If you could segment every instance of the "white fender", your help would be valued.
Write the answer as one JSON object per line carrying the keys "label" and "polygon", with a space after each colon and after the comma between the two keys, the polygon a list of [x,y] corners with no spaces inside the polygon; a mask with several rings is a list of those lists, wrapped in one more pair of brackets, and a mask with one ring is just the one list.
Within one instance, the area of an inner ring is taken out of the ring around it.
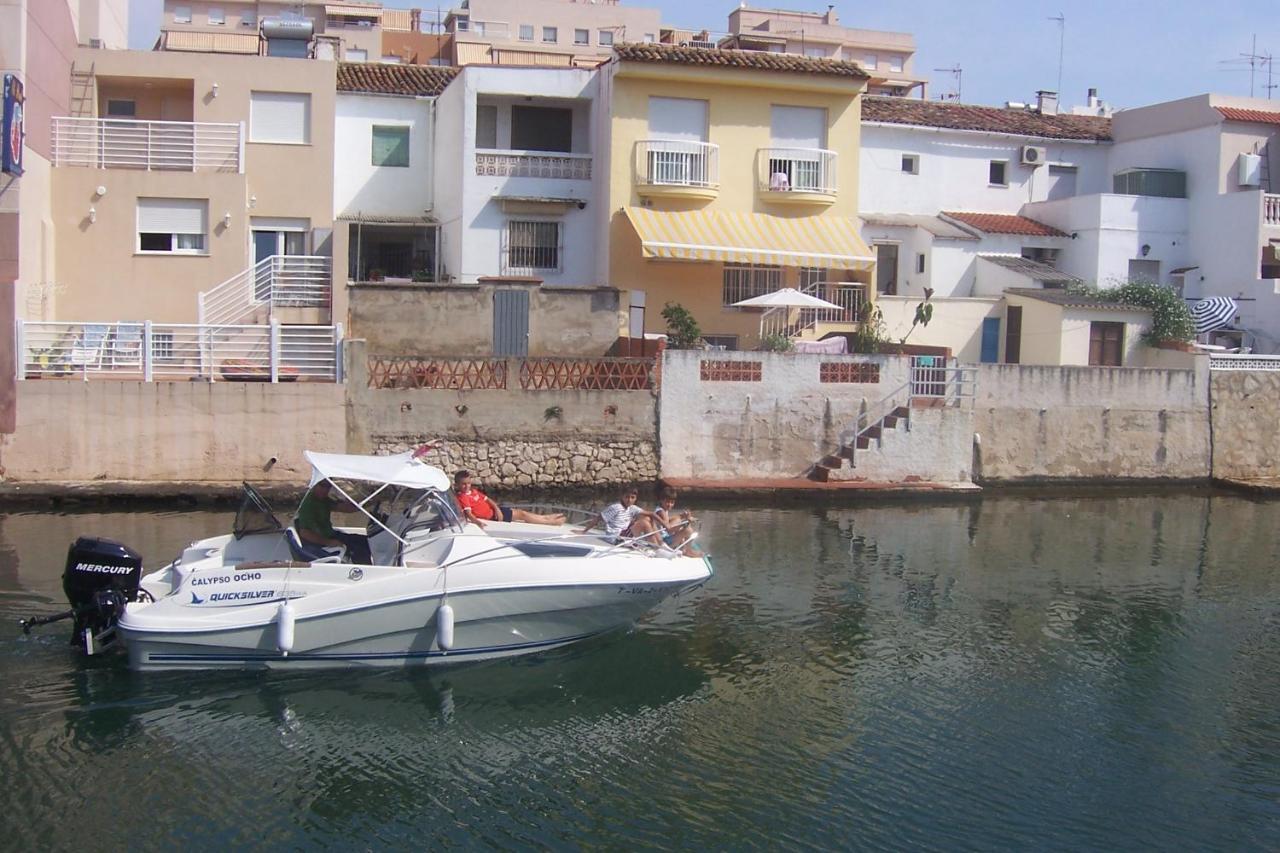
{"label": "white fender", "polygon": [[454,612],[451,606],[447,604],[442,604],[437,611],[437,620],[438,624],[437,641],[440,648],[447,651],[452,648],[454,640]]}
{"label": "white fender", "polygon": [[296,611],[287,600],[279,605],[276,616],[277,632],[277,648],[285,657],[292,650],[294,643]]}

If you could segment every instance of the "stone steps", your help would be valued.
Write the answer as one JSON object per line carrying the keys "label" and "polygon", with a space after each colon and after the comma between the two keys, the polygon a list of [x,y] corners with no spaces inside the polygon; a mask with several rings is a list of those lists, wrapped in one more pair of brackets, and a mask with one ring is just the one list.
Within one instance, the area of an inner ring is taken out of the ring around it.
{"label": "stone steps", "polygon": [[808,474],[810,480],[818,482],[846,481],[859,479],[856,464],[859,455],[872,452],[884,454],[886,441],[891,445],[903,441],[908,433],[910,424],[910,411],[908,407],[898,406],[874,424],[861,432],[852,444],[846,444],[833,453],[825,456],[814,465]]}

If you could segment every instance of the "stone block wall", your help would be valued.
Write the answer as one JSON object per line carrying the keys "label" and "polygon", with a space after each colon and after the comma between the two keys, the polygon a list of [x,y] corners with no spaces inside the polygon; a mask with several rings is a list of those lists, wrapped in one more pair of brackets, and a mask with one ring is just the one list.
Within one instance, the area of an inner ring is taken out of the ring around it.
{"label": "stone block wall", "polygon": [[1272,479],[1280,477],[1280,404],[1280,372],[1248,371],[1214,371],[1211,375],[1211,415],[1213,435],[1213,473],[1217,478],[1244,480]]}
{"label": "stone block wall", "polygon": [[[439,442],[439,449],[426,456],[426,461],[442,468],[452,476],[458,469],[468,469],[485,488],[506,488],[576,486],[588,487],[652,482],[659,476],[655,441],[627,436],[602,436],[580,439],[549,440],[544,436],[507,437],[490,440],[445,439]],[[414,434],[398,435],[382,434],[375,437],[373,453],[397,453],[420,446],[426,437]]]}

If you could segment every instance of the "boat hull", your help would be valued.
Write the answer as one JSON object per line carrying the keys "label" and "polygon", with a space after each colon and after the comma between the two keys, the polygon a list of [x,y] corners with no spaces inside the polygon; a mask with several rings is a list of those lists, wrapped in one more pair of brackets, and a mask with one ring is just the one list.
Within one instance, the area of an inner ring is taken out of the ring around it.
{"label": "boat hull", "polygon": [[445,599],[437,593],[309,615],[299,614],[295,624],[293,649],[287,656],[277,648],[276,604],[252,605],[258,613],[251,623],[236,627],[178,631],[140,630],[123,621],[117,630],[128,652],[131,667],[138,670],[240,668],[295,669],[345,667],[397,667],[453,664],[537,653],[628,626],[665,599],[702,583],[683,580],[654,584],[616,583],[526,588],[451,590],[446,597],[454,618],[453,644],[446,650],[439,643],[439,612]]}

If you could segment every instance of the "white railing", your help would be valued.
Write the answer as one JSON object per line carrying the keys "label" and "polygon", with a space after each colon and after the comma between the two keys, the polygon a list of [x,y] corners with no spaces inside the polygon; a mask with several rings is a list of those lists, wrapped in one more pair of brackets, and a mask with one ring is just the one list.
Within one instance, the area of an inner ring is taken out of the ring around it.
{"label": "white railing", "polygon": [[667,140],[641,140],[636,143],[636,172],[638,184],[655,186],[681,186],[711,188],[719,188],[718,161],[719,146],[710,143]]}
{"label": "white railing", "polygon": [[199,294],[197,316],[200,323],[211,325],[235,324],[250,318],[257,312],[265,308],[269,314],[276,307],[296,307],[325,308],[331,306],[331,285],[330,258],[323,256],[272,255],[221,283],[212,289]]}
{"label": "white railing", "polygon": [[476,151],[476,175],[482,176],[552,178],[576,180],[590,180],[592,175],[592,157],[588,154],[554,153],[534,151]]}
{"label": "white railing", "polygon": [[265,325],[209,325],[142,322],[86,323],[54,322],[27,322],[17,320],[18,379],[82,379],[183,380],[280,382],[297,381],[341,381],[342,326],[284,326],[275,321]]}
{"label": "white railing", "polygon": [[781,306],[769,309],[761,316],[761,335],[795,338],[812,329],[820,322],[853,323],[859,320],[867,300],[867,286],[861,283],[849,282],[816,282],[801,286],[800,291],[840,306],[839,309],[787,307]]}
{"label": "white railing", "polygon": [[214,171],[243,172],[244,135],[242,123],[205,123],[64,117],[53,117],[52,122],[53,144],[53,165],[166,171]]}
{"label": "white railing", "polygon": [[977,369],[973,367],[960,367],[941,356],[911,356],[910,396],[912,400],[921,399],[940,401],[945,405],[960,405],[966,401],[971,401],[975,398]]}
{"label": "white railing", "polygon": [[1280,226],[1280,194],[1263,194],[1263,220],[1265,225]]}
{"label": "white railing", "polygon": [[476,20],[465,18],[455,18],[453,31],[457,33],[470,33],[479,37],[506,39],[510,37],[510,27],[508,22]]}
{"label": "white railing", "polygon": [[1224,354],[1212,353],[1210,357],[1210,369],[1221,371],[1225,370],[1240,371],[1262,371],[1267,372],[1280,371],[1280,355],[1244,354]]}
{"label": "white railing", "polygon": [[765,148],[758,151],[758,186],[761,191],[778,193],[801,192],[828,194],[837,194],[837,152],[824,149],[788,148]]}

